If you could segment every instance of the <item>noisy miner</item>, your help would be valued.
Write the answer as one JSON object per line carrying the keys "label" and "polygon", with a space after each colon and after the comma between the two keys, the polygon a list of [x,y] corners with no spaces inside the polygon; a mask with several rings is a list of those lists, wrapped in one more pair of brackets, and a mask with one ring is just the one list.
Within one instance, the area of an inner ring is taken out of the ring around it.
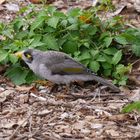
{"label": "noisy miner", "polygon": [[108,81],[98,76],[79,62],[78,62],[68,55],[62,52],[54,51],[48,51],[44,52],[36,49],[28,49],[24,51],[16,53],[16,56],[21,57],[24,61],[34,73],[44,79],[46,79],[56,84],[65,84],[67,85],[75,81],[92,81],[94,80],[112,89],[113,91],[118,92],[120,91],[119,88],[114,85]]}

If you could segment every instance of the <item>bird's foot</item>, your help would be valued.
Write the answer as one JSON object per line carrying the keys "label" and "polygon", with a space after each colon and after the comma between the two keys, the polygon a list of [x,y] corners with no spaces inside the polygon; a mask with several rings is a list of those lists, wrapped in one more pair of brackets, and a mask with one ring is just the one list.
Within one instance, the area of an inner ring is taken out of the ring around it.
{"label": "bird's foot", "polygon": [[48,86],[52,84],[50,81],[42,80],[37,80],[36,79],[35,84],[39,84],[43,86],[49,85]]}
{"label": "bird's foot", "polygon": [[43,86],[49,90],[49,93],[54,92],[54,91],[56,88],[56,84],[53,83],[49,81],[43,80],[38,80],[34,82],[36,83],[35,84],[38,88],[38,84],[39,85]]}

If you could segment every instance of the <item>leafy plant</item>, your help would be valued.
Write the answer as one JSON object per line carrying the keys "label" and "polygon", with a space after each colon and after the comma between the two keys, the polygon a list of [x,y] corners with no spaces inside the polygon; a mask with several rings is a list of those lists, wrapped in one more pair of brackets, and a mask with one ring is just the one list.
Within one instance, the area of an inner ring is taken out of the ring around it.
{"label": "leafy plant", "polygon": [[124,113],[132,112],[134,110],[140,111],[140,101],[136,101],[138,102],[134,102],[125,106],[122,111]]}
{"label": "leafy plant", "polygon": [[[133,37],[129,36],[130,31],[132,32],[133,30],[129,30],[125,31],[125,26],[122,18],[118,17],[113,18],[105,21],[104,22],[100,20],[96,13],[97,9],[82,10],[77,8],[76,9],[72,9],[65,14],[57,10],[53,7],[44,7],[39,11],[34,9],[34,6],[30,6],[22,9],[21,10],[18,17],[8,24],[0,23],[0,36],[2,37],[2,41],[0,43],[0,63],[3,64],[9,63],[12,68],[8,69],[5,74],[13,80],[17,84],[28,83],[27,77],[31,75],[30,71],[23,67],[20,62],[12,53],[29,48],[34,48],[39,49],[44,51],[51,50],[62,51],[70,55],[91,69],[95,72],[99,74],[104,74],[105,76],[109,76],[115,79],[114,82],[116,84],[122,85],[126,84],[127,77],[124,75],[131,69],[131,65],[125,66],[121,63],[124,53],[123,48],[134,41],[137,45],[139,44],[138,37],[139,31],[135,31]],[[138,53],[136,48],[137,47],[133,46],[133,51]],[[133,40],[136,35],[137,37],[137,43]],[[32,75],[31,77],[30,82],[34,79]],[[22,72],[22,76],[17,74]],[[26,17],[21,15],[26,14]]]}

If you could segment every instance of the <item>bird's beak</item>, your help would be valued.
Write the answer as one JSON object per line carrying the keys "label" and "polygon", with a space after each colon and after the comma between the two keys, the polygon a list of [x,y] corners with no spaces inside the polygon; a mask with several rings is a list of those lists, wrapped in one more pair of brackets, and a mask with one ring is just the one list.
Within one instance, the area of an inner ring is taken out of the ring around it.
{"label": "bird's beak", "polygon": [[15,55],[16,56],[19,58],[22,58],[23,51],[19,52],[16,52]]}

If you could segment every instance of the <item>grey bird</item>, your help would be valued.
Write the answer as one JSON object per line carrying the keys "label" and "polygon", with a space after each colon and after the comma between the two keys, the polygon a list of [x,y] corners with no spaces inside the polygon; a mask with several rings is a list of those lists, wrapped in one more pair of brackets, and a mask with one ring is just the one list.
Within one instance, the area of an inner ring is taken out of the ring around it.
{"label": "grey bird", "polygon": [[36,49],[28,49],[24,51],[16,54],[17,56],[22,58],[24,61],[34,73],[44,79],[46,79],[56,84],[70,84],[71,82],[78,81],[94,81],[92,80],[99,82],[104,85],[107,86],[113,90],[113,91],[118,92],[121,90],[107,80],[98,76],[82,64],[79,62],[78,62],[68,55],[62,52],[54,51],[48,51],[44,52]]}

